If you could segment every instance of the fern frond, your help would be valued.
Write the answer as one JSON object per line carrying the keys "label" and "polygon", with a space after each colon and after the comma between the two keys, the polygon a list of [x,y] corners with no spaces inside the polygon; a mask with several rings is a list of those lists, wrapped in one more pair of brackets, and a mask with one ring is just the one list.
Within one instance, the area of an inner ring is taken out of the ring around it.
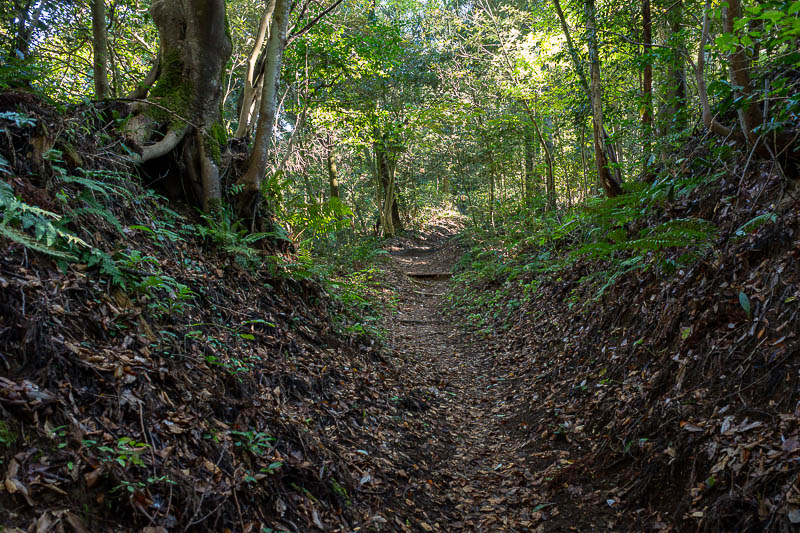
{"label": "fern frond", "polygon": [[10,227],[5,224],[0,224],[0,235],[18,243],[32,250],[47,254],[51,256],[70,261],[77,261],[77,257],[69,253],[51,247],[38,241],[29,235],[23,232]]}
{"label": "fern frond", "polygon": [[99,217],[105,220],[120,234],[124,234],[124,230],[118,218],[113,213],[97,204],[93,206],[77,208],[73,212],[75,215],[80,216],[87,215]]}

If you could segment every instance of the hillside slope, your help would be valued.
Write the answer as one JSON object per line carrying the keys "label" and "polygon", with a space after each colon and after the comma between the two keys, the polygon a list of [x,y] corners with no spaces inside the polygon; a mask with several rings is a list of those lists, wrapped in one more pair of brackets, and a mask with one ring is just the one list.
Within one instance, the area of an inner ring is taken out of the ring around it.
{"label": "hillside slope", "polygon": [[[403,392],[391,359],[366,335],[349,334],[353,319],[332,291],[315,281],[291,253],[253,247],[236,228],[175,211],[166,200],[141,186],[122,156],[94,148],[93,135],[108,135],[113,145],[113,109],[80,106],[61,113],[24,92],[1,94],[2,220],[0,231],[0,447],[2,480],[0,524],[8,530],[125,531],[307,531],[317,528],[332,531],[372,530],[384,522],[396,482],[384,465],[388,451],[377,430],[404,412],[386,399]],[[395,430],[399,441],[406,439],[404,427]]]}
{"label": "hillside slope", "polygon": [[695,139],[675,166],[665,170],[653,185],[638,185],[624,198],[599,202],[562,222],[556,232],[514,227],[498,239],[481,241],[465,260],[450,306],[498,346],[495,355],[498,367],[515,368],[509,401],[518,407],[508,433],[527,442],[528,465],[551,490],[553,501],[574,502],[572,518],[561,516],[544,530],[576,525],[611,509],[618,515],[604,527],[621,530],[732,531],[788,531],[800,524],[800,337],[800,227],[796,174],[784,179],[773,162],[757,162],[731,151],[727,157],[714,156],[703,139]]}

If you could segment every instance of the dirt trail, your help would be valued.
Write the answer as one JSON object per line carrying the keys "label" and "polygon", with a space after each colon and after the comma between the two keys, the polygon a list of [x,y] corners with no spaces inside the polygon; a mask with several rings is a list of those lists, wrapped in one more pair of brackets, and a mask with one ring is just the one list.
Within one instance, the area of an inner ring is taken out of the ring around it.
{"label": "dirt trail", "polygon": [[414,509],[419,519],[418,524],[406,524],[416,531],[544,531],[543,512],[554,518],[560,512],[539,492],[536,478],[526,469],[523,448],[530,442],[511,436],[507,426],[514,398],[513,373],[494,364],[495,349],[486,340],[469,337],[457,327],[457,319],[443,312],[443,297],[449,281],[445,276],[429,277],[421,276],[409,277],[405,273],[440,273],[450,271],[459,255],[455,242],[441,235],[428,241],[390,249],[392,262],[390,275],[395,278],[400,299],[390,342],[403,363],[402,368],[410,383],[415,385],[413,394],[401,401],[421,420],[424,431],[413,459],[420,469],[411,476],[404,503]]}

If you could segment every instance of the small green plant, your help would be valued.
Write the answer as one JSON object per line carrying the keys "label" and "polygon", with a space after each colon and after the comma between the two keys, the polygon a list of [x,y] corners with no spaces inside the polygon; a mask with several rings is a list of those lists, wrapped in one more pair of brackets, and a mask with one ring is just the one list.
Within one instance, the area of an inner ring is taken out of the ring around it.
{"label": "small green plant", "polygon": [[[36,123],[36,119],[28,116],[22,113],[11,111],[7,111],[3,112],[0,112],[0,120],[5,120],[13,123],[18,128],[34,126]],[[0,132],[4,131],[4,129],[0,127]]]}
{"label": "small green plant", "polygon": [[197,294],[185,285],[166,275],[153,274],[145,277],[134,284],[133,289],[148,297],[148,308],[158,315],[173,313],[180,313],[185,311]]}
{"label": "small green plant", "polygon": [[157,477],[147,477],[146,482],[121,480],[118,485],[111,489],[111,493],[116,492],[120,490],[124,490],[132,494],[138,490],[142,490],[146,488],[150,485],[154,485],[164,483],[170,485],[177,485],[177,483],[166,476],[159,476]]}
{"label": "small green plant", "polygon": [[0,447],[10,447],[17,440],[18,436],[17,432],[15,432],[7,421],[0,421]]}
{"label": "small green plant", "polygon": [[2,218],[0,222],[0,235],[36,251],[41,252],[62,260],[74,261],[78,258],[72,250],[76,247],[91,248],[88,244],[71,233],[60,224],[61,216],[51,212],[28,204],[20,200],[14,195],[13,190],[8,183],[0,181],[0,214]]}
{"label": "small green plant", "polygon": [[[122,468],[127,468],[132,465],[137,466],[146,466],[140,456],[149,448],[149,444],[136,441],[128,437],[121,437],[117,442],[115,446],[102,445],[97,447],[97,451],[103,454],[102,460],[106,462],[113,462],[119,464]],[[95,441],[84,441],[84,445],[91,445]]]}
{"label": "small green plant", "polygon": [[197,233],[201,238],[218,245],[226,252],[232,255],[238,263],[247,268],[257,267],[263,260],[263,253],[253,245],[260,241],[269,238],[283,238],[276,232],[264,233],[250,233],[248,229],[230,208],[225,208],[212,215],[202,215],[204,223],[196,226]]}
{"label": "small green plant", "polygon": [[263,432],[256,432],[252,431],[231,431],[230,433],[235,439],[235,446],[243,448],[247,450],[255,456],[261,456],[265,454],[274,447],[272,444],[276,439]]}

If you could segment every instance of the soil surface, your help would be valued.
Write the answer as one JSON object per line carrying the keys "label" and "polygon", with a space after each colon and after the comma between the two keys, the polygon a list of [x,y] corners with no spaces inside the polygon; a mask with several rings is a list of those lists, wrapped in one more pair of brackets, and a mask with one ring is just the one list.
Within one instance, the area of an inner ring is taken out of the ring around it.
{"label": "soil surface", "polygon": [[[417,477],[413,475],[404,495],[405,504],[414,507],[421,521],[411,525],[412,530],[489,532],[500,531],[569,531],[579,525],[580,531],[609,530],[598,514],[598,526],[584,516],[569,517],[580,505],[576,503],[563,510],[546,484],[546,466],[566,460],[557,449],[531,454],[531,443],[537,439],[535,434],[524,440],[510,428],[516,397],[514,368],[499,363],[498,347],[489,339],[478,337],[461,329],[459,317],[448,315],[444,306],[449,280],[445,273],[451,270],[460,254],[457,244],[445,231],[434,232],[427,238],[397,242],[388,249],[392,259],[388,274],[399,295],[397,314],[392,320],[390,343],[403,363],[400,370],[415,387],[413,394],[402,400],[408,410],[416,413],[425,431],[414,459],[420,467]],[[580,496],[580,488],[572,495]]]}

